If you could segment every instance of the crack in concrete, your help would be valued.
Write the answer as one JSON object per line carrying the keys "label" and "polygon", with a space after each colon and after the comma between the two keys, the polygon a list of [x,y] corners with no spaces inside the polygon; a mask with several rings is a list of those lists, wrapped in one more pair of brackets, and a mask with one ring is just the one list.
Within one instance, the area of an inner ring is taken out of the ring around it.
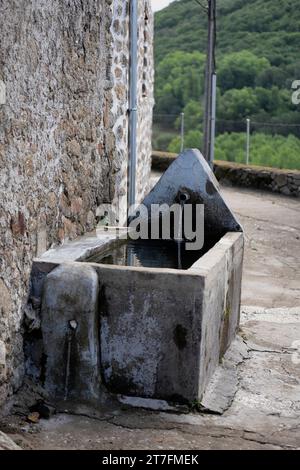
{"label": "crack in concrete", "polygon": [[286,231],[290,232],[292,230],[291,229],[296,231],[297,232],[299,231],[299,227],[285,225],[281,225],[280,228],[275,224],[271,222],[267,219],[262,219],[247,215],[241,213],[236,210],[235,209],[235,214],[239,215],[241,218],[245,218],[253,220],[260,222],[262,222],[265,224],[269,224],[271,229],[271,227],[277,228],[275,229],[278,231]]}
{"label": "crack in concrete", "polygon": [[[75,413],[60,413],[84,417],[102,422],[106,422],[111,425],[126,430],[141,431],[156,431],[154,432],[163,431],[175,431],[179,433],[194,436],[204,436],[209,438],[222,439],[227,439],[236,438],[263,445],[271,445],[279,448],[280,449],[294,449],[295,447],[291,445],[281,445],[276,442],[264,439],[262,435],[259,434],[260,437],[258,439],[247,437],[246,433],[252,434],[252,431],[245,431],[237,432],[234,428],[230,427],[222,428],[223,433],[209,431],[207,428],[203,431],[196,429],[193,431],[172,425],[173,426],[166,426],[159,428],[151,426],[138,427],[128,424],[126,425],[119,422],[114,422],[115,417],[107,418],[101,418],[82,413]],[[233,432],[233,435],[227,435],[223,432],[226,431]],[[191,424],[187,424],[190,426],[195,426]],[[299,429],[295,426],[295,430]],[[271,435],[275,434],[275,430]]]}
{"label": "crack in concrete", "polygon": [[295,447],[287,444],[288,445],[284,445],[268,441],[264,440],[255,439],[246,437],[247,436],[243,436],[242,438],[247,441],[254,442],[263,445],[270,445],[280,448],[278,449],[286,450],[291,449],[295,449]]}
{"label": "crack in concrete", "polygon": [[257,349],[250,346],[248,342],[244,340],[245,343],[249,351],[249,352],[264,353],[269,353],[280,354],[285,355],[283,354],[292,355],[294,351],[289,348],[284,348],[284,346],[281,350],[265,349]]}
{"label": "crack in concrete", "polygon": [[[248,432],[253,433],[250,431],[241,431],[241,433],[237,432],[232,428],[222,428],[223,432],[227,430],[233,432],[233,435],[227,435],[223,433],[214,432],[210,432],[207,428],[202,432],[196,429],[193,432],[188,430],[181,427],[170,427],[160,428],[148,427],[138,428],[121,424],[121,423],[109,423],[112,424],[123,429],[127,429],[141,431],[149,430],[154,431],[175,431],[179,433],[188,435],[201,437],[202,436],[209,438],[216,439],[239,439],[256,443],[263,445],[271,445],[279,448],[280,449],[295,449],[295,447],[291,445],[282,445],[275,442],[270,441],[263,439],[262,435],[257,439],[248,437],[244,434]],[[190,427],[194,425],[189,424]]]}

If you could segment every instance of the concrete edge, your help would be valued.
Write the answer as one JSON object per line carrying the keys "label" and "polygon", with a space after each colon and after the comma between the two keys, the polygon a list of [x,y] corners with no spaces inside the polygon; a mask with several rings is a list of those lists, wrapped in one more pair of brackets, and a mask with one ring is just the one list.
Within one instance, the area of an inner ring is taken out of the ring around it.
{"label": "concrete edge", "polygon": [[[52,250],[51,256],[44,258],[35,258],[33,262],[32,275],[42,274],[47,274],[61,264],[79,263],[83,265],[88,265],[98,269],[100,265],[102,270],[114,270],[134,272],[146,272],[161,273],[173,275],[180,275],[196,277],[205,277],[208,273],[209,270],[221,260],[224,254],[234,244],[238,241],[238,249],[243,247],[243,232],[228,232],[206,253],[193,264],[189,269],[185,270],[162,268],[142,267],[128,266],[110,265],[85,261],[82,261],[85,251],[81,251],[82,255],[78,259],[74,259],[74,256],[69,259],[59,259],[58,255],[55,254],[55,250]],[[97,247],[98,251],[104,248],[105,244],[103,243]],[[113,244],[109,243],[105,250],[111,248]],[[112,240],[115,242],[119,242],[119,240]],[[90,256],[91,252],[88,252],[88,256]],[[79,238],[77,242],[79,245]],[[60,246],[58,250],[60,252]]]}
{"label": "concrete edge", "polygon": [[234,246],[236,251],[238,252],[243,249],[244,243],[244,237],[242,232],[228,232],[218,241],[214,247],[213,247],[197,261],[194,264],[190,269],[194,272],[203,276],[205,276],[222,260],[224,255]]}
{"label": "concrete edge", "polygon": [[232,404],[239,385],[239,367],[243,362],[249,358],[249,349],[240,336],[237,336],[231,344],[225,354],[222,363],[218,365],[206,388],[200,404],[201,411],[217,414],[222,414],[229,409]]}
{"label": "concrete edge", "polygon": [[42,262],[51,263],[61,263],[71,261],[81,261],[103,250],[104,251],[113,248],[115,244],[125,241],[127,237],[128,231],[127,227],[120,233],[118,233],[118,239],[116,236],[116,232],[117,228],[107,230],[107,231],[102,230],[95,231],[67,242],[62,245],[59,245],[46,251],[42,256],[33,259],[33,261],[37,263]]}
{"label": "concrete edge", "polygon": [[22,450],[22,448],[18,445],[6,434],[1,431],[0,432],[0,451],[9,451]]}

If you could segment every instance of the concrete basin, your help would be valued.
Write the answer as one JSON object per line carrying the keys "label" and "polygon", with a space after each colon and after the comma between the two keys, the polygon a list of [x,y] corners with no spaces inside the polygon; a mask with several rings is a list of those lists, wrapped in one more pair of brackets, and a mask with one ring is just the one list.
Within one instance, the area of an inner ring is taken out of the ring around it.
{"label": "concrete basin", "polygon": [[[32,273],[32,298],[41,299],[40,320],[41,336],[38,347],[35,338],[29,339],[27,350],[27,372],[42,382],[50,396],[55,400],[70,399],[93,401],[101,400],[103,392],[148,398],[155,398],[180,403],[192,403],[200,401],[213,374],[236,333],[239,323],[243,249],[243,234],[238,223],[222,199],[215,180],[199,153],[190,150],[178,163],[188,173],[191,165],[198,176],[193,184],[182,174],[184,190],[199,197],[207,209],[206,227],[218,227],[219,241],[187,269],[177,269],[108,265],[86,261],[91,257],[125,241],[126,231],[119,241],[109,230],[100,234],[80,239],[48,252],[40,259],[35,261]],[[155,201],[158,193],[160,201],[164,199],[162,188],[168,187],[168,205],[180,189],[180,178],[174,183],[171,172],[179,169],[171,166],[162,179],[146,199],[147,203]]]}

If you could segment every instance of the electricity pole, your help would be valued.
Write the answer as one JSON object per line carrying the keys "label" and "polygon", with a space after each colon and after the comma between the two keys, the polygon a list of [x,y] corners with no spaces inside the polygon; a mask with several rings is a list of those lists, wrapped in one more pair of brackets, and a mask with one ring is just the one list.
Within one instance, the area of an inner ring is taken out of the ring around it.
{"label": "electricity pole", "polygon": [[250,120],[248,117],[246,120],[247,128],[247,132],[246,149],[246,162],[247,166],[249,164],[250,146]]}
{"label": "electricity pole", "polygon": [[216,0],[207,0],[208,8],[207,7],[208,21],[207,56],[205,82],[205,101],[204,124],[203,147],[203,155],[211,167],[213,163],[214,151],[215,116],[216,96],[216,85],[215,62],[216,31]]}

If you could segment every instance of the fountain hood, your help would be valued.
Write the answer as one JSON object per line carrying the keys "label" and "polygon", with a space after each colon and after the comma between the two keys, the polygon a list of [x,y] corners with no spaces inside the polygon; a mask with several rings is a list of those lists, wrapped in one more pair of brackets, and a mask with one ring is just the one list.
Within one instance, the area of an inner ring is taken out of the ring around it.
{"label": "fountain hood", "polygon": [[151,205],[156,204],[166,204],[170,206],[175,203],[180,201],[180,196],[184,195],[189,204],[204,204],[204,227],[205,235],[212,234],[221,236],[228,232],[235,232],[242,231],[242,227],[236,219],[224,200],[220,191],[219,185],[212,171],[201,153],[196,149],[189,149],[181,153],[165,172],[151,191],[145,198],[142,204],[147,208],[149,214]]}

